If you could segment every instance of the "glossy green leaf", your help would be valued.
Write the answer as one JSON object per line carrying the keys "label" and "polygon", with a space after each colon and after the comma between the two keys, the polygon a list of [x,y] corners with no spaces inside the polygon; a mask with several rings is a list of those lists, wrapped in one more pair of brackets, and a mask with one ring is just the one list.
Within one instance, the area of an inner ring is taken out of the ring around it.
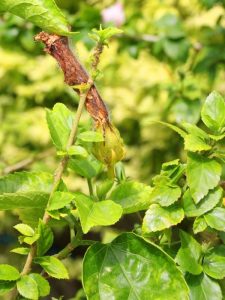
{"label": "glossy green leaf", "polygon": [[16,286],[16,282],[14,281],[0,281],[0,296],[1,296],[9,292]]}
{"label": "glossy green leaf", "polygon": [[53,256],[45,256],[43,257],[36,257],[34,261],[37,264],[41,265],[42,268],[52,277],[59,279],[67,279],[69,278],[68,271],[60,260]]}
{"label": "glossy green leaf", "polygon": [[84,142],[102,142],[104,141],[104,137],[103,136],[100,132],[92,131],[86,131],[84,132],[83,132],[78,135],[78,139]]}
{"label": "glossy green leaf", "polygon": [[213,131],[219,132],[225,125],[225,102],[223,98],[218,92],[214,91],[206,98],[206,100],[202,108],[201,116],[203,121],[207,127],[211,129]]}
{"label": "glossy green leaf", "polygon": [[215,209],[205,215],[204,216],[205,220],[210,227],[220,231],[225,231],[225,210],[224,208],[216,207]]}
{"label": "glossy green leaf", "polygon": [[20,223],[22,224],[18,224],[13,227],[23,235],[28,236],[32,236],[34,235],[34,231],[33,228],[26,224]]}
{"label": "glossy green leaf", "polygon": [[212,189],[217,186],[219,182],[222,169],[220,164],[214,159],[211,159],[201,155],[194,153],[189,152],[187,159],[187,181],[190,188],[190,191],[195,203],[198,203],[203,197],[207,195],[208,191]]}
{"label": "glossy green leaf", "polygon": [[177,299],[188,300],[188,289],[181,273],[177,268],[173,260],[164,252],[158,247],[148,242],[142,238],[132,233],[123,233],[109,244],[96,243],[89,248],[85,256],[83,264],[83,284],[85,292],[89,300],[112,299],[117,300],[128,299],[143,300],[141,299],[156,300],[154,299],[162,300],[166,299],[171,300]]}
{"label": "glossy green leaf", "polygon": [[203,269],[206,274],[216,279],[223,279],[225,276],[225,245],[221,245],[219,246],[215,246],[217,247],[211,249],[204,257],[203,265]]}
{"label": "glossy green leaf", "polygon": [[19,248],[15,248],[10,251],[10,252],[22,255],[28,255],[28,254],[30,251],[30,249],[25,247],[17,247]]}
{"label": "glossy green leaf", "polygon": [[186,280],[190,289],[190,300],[222,300],[222,294],[221,289],[218,283],[215,281],[211,279],[205,274],[204,273],[197,276],[196,276],[189,274],[187,275]]}
{"label": "glossy green leaf", "polygon": [[61,35],[69,35],[70,33],[68,27],[68,23],[64,16],[60,10],[57,6],[54,0],[2,0],[0,6],[0,11],[8,11],[15,15],[16,15],[33,23],[38,26],[44,30]]}
{"label": "glossy green leaf", "polygon": [[64,192],[56,191],[50,199],[49,202],[48,207],[48,211],[60,209],[71,203],[74,198],[74,194],[68,192]]}
{"label": "glossy green leaf", "polygon": [[127,182],[123,182],[116,187],[113,191],[109,197],[112,200],[116,203],[122,206],[123,210],[123,213],[131,213],[146,209],[148,208],[151,202],[151,200],[150,200],[152,188],[148,186],[138,182],[130,181],[125,181]]}
{"label": "glossy green leaf", "polygon": [[181,195],[181,190],[179,186],[168,182],[169,183],[161,184],[160,184],[154,187],[150,196],[150,199],[151,203],[157,203],[161,205],[162,206],[168,206],[172,204],[178,200]]}
{"label": "glossy green leaf", "polygon": [[48,225],[49,224],[44,224],[42,220],[39,220],[38,229],[39,238],[37,242],[37,256],[43,256],[51,247],[53,243],[54,238],[53,233],[51,229]]}
{"label": "glossy green leaf", "polygon": [[77,173],[77,174],[86,178],[91,178],[96,176],[102,169],[102,164],[91,155],[90,155],[86,158],[82,158],[76,159],[74,158],[69,160],[69,168],[70,168]]}
{"label": "glossy green leaf", "polygon": [[202,271],[201,261],[200,261],[202,253],[201,246],[191,235],[181,230],[180,231],[181,247],[178,252],[176,257],[176,261],[181,267],[181,268],[190,273],[193,274],[197,275],[201,273]]}
{"label": "glossy green leaf", "polygon": [[51,137],[54,144],[58,150],[66,150],[66,148],[68,140],[72,126],[74,116],[72,112],[63,104],[62,103],[58,103],[56,104],[55,104],[52,110],[47,110],[46,115],[47,122]]}
{"label": "glossy green leaf", "polygon": [[101,225],[102,226],[112,225],[118,221],[122,215],[122,207],[119,205],[110,200],[106,200],[98,202],[95,202],[90,198],[85,195],[80,193],[76,193],[75,199],[76,207],[77,207],[81,223],[82,228],[84,233],[87,233],[92,227]]}
{"label": "glossy green leaf", "polygon": [[207,228],[207,224],[204,218],[205,217],[197,217],[194,222],[193,225],[193,230],[194,234],[196,234],[203,231]]}
{"label": "glossy green leaf", "polygon": [[182,208],[176,205],[172,205],[168,207],[164,208],[157,204],[152,204],[146,212],[146,213],[143,220],[142,229],[144,233],[148,233],[153,232],[160,231],[175,225],[179,223],[183,220],[184,216],[184,212]]}
{"label": "glossy green leaf", "polygon": [[20,277],[20,275],[17,269],[10,265],[6,264],[0,264],[0,280],[5,281],[14,281],[19,279]]}
{"label": "glossy green leaf", "polygon": [[32,273],[28,276],[31,277],[34,281],[35,279],[35,281],[37,285],[38,291],[39,296],[44,297],[48,295],[49,295],[50,291],[50,286],[47,280],[40,275],[36,273]]}
{"label": "glossy green leaf", "polygon": [[37,300],[38,298],[39,292],[38,294],[38,289],[36,281],[30,276],[28,275],[23,275],[19,281],[17,281],[17,287],[18,291],[23,297],[34,300]]}
{"label": "glossy green leaf", "polygon": [[191,195],[190,190],[187,190],[184,195],[182,201],[184,211],[186,216],[189,217],[195,217],[200,216],[214,208],[220,201],[222,197],[223,193],[223,192],[222,188],[218,187],[209,192],[200,202],[196,204],[193,200]]}

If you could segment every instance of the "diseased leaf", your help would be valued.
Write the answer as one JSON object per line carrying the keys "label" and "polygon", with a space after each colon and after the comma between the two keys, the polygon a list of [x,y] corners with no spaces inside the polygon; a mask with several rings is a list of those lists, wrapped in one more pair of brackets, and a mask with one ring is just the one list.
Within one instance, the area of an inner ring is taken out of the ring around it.
{"label": "diseased leaf", "polygon": [[52,277],[59,279],[68,279],[69,277],[68,273],[65,267],[61,261],[55,257],[53,256],[45,256],[43,257],[36,257],[34,260],[35,263],[41,265],[44,270]]}
{"label": "diseased leaf", "polygon": [[90,198],[85,195],[80,193],[76,193],[75,198],[76,207],[77,207],[81,223],[82,228],[84,233],[87,233],[92,227],[101,225],[102,226],[112,225],[118,221],[122,215],[122,207],[119,205],[110,200],[104,200],[99,202],[95,202]]}
{"label": "diseased leaf", "polygon": [[211,279],[205,274],[204,273],[197,276],[192,275],[188,274],[186,278],[186,281],[190,289],[190,300],[222,300],[222,294],[221,289],[218,283],[215,281]]}
{"label": "diseased leaf", "polygon": [[127,181],[120,184],[114,189],[109,197],[112,200],[116,203],[122,206],[123,210],[123,213],[131,213],[146,209],[148,208],[151,202],[151,198],[150,200],[152,188],[148,186],[138,182],[131,181]]}
{"label": "diseased leaf", "polygon": [[47,280],[40,275],[35,273],[31,273],[29,276],[33,279],[34,279],[37,285],[38,291],[38,293],[40,297],[44,297],[48,295],[49,295],[50,291],[50,286]]}
{"label": "diseased leaf", "polygon": [[221,130],[225,125],[225,102],[223,98],[218,92],[214,91],[206,98],[206,100],[202,108],[201,115],[203,121],[207,127],[213,131],[218,132],[222,131]]}
{"label": "diseased leaf", "polygon": [[7,11],[31,22],[43,29],[43,30],[48,31],[51,33],[55,33],[61,35],[69,35],[70,33],[68,27],[68,23],[64,16],[53,0],[1,0],[0,11]]}
{"label": "diseased leaf", "polygon": [[36,281],[29,275],[23,275],[17,283],[17,287],[18,291],[23,297],[34,300],[37,300],[38,298],[39,292],[38,294],[38,289]]}
{"label": "diseased leaf", "polygon": [[171,300],[178,299],[189,300],[188,289],[182,275],[171,258],[157,246],[132,233],[123,233],[109,244],[96,243],[89,248],[85,256],[83,264],[83,284],[85,292],[89,300],[112,299],[117,300],[128,299],[143,300],[141,299],[156,300],[154,299],[162,300],[166,299]]}
{"label": "diseased leaf", "polygon": [[224,208],[216,207],[215,209],[208,213],[204,215],[205,220],[206,222],[210,227],[220,231],[225,231],[225,210]]}
{"label": "diseased leaf", "polygon": [[212,189],[217,186],[219,182],[222,169],[220,164],[214,159],[211,159],[201,155],[194,153],[189,152],[187,159],[187,181],[190,188],[190,191],[195,203],[199,203],[202,198],[207,195],[208,191]]}
{"label": "diseased leaf", "polygon": [[194,234],[196,234],[203,231],[207,228],[207,224],[204,218],[205,217],[197,217],[194,222],[193,225],[193,230]]}
{"label": "diseased leaf", "polygon": [[209,192],[200,202],[196,204],[193,200],[191,195],[190,190],[187,190],[183,196],[182,202],[184,211],[186,216],[189,217],[195,217],[200,216],[214,208],[220,201],[222,197],[223,193],[223,192],[222,188],[218,187]]}
{"label": "diseased leaf", "polygon": [[203,264],[203,269],[206,274],[216,279],[223,279],[225,276],[225,245],[221,245],[219,246],[215,246],[217,247],[211,249],[204,257]]}
{"label": "diseased leaf", "polygon": [[60,209],[71,203],[74,198],[74,194],[73,193],[65,192],[56,191],[50,199],[49,202],[48,207],[48,211]]}
{"label": "diseased leaf", "polygon": [[200,274],[202,271],[202,267],[200,261],[201,256],[202,254],[201,245],[189,234],[181,230],[180,231],[181,247],[178,252],[175,260],[181,267],[181,268],[190,273],[196,275]]}
{"label": "diseased leaf", "polygon": [[17,269],[10,265],[6,264],[0,264],[0,280],[5,281],[14,281],[19,279],[20,277],[20,275]]}
{"label": "diseased leaf", "polygon": [[179,223],[183,220],[184,216],[184,212],[182,208],[176,205],[172,205],[168,207],[164,208],[157,204],[152,204],[146,212],[145,216],[143,220],[142,229],[144,233],[148,233],[153,232],[160,231],[175,225]]}
{"label": "diseased leaf", "polygon": [[59,103],[55,104],[52,110],[47,110],[46,115],[48,126],[52,140],[54,144],[58,150],[66,150],[66,148],[71,129],[72,129],[72,125],[74,116],[72,112],[63,104],[62,103]]}

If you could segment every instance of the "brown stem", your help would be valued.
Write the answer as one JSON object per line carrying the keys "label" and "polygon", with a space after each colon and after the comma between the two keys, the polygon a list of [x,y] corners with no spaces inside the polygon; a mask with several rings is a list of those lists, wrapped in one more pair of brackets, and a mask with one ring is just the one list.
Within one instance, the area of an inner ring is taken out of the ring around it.
{"label": "brown stem", "polygon": [[[80,85],[82,83],[88,83],[89,77],[87,73],[84,69],[79,62],[77,58],[72,52],[69,47],[68,38],[60,36],[53,34],[49,34],[45,32],[40,32],[35,38],[36,41],[42,41],[45,45],[45,51],[56,59],[64,74],[64,79],[66,83],[70,86]],[[85,105],[87,110],[96,123],[104,125],[109,123],[109,115],[106,107],[104,103],[95,86],[96,85],[92,85],[87,95]],[[79,90],[75,88],[74,89],[79,95]]]}

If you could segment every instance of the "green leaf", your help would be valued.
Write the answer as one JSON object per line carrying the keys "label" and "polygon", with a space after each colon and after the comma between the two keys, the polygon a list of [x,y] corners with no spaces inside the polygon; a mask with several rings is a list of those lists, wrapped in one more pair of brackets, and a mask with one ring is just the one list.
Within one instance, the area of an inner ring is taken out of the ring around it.
{"label": "green leaf", "polygon": [[222,294],[221,289],[218,283],[210,279],[205,273],[196,276],[189,274],[187,275],[186,280],[190,289],[190,300],[222,300]]}
{"label": "green leaf", "polygon": [[71,203],[74,198],[74,194],[68,192],[64,192],[56,191],[50,199],[49,201],[48,208],[47,207],[48,211],[50,211],[60,209]]}
{"label": "green leaf", "polygon": [[61,35],[69,35],[70,33],[68,27],[68,23],[64,16],[53,0],[11,0],[2,0],[0,6],[0,11],[8,11],[15,15],[16,15],[33,23],[43,29],[43,30]]}
{"label": "green leaf", "polygon": [[42,268],[52,277],[59,279],[68,279],[69,277],[68,272],[65,267],[60,260],[55,257],[51,256],[45,256],[43,257],[36,257],[34,260],[35,263],[41,265]]}
{"label": "green leaf", "polygon": [[82,157],[78,159],[70,159],[68,166],[79,175],[84,177],[87,178],[91,178],[96,176],[102,169],[102,164],[91,155],[90,155],[86,158],[82,158]]}
{"label": "green leaf", "polygon": [[1,296],[9,292],[15,287],[16,283],[15,281],[0,281],[0,296]]}
{"label": "green leaf", "polygon": [[28,255],[30,251],[30,249],[25,247],[17,247],[19,248],[15,248],[10,251],[10,252],[15,253],[22,255]]}
{"label": "green leaf", "polygon": [[179,186],[175,184],[169,182],[164,184],[159,184],[154,187],[151,194],[150,198],[150,202],[153,203],[155,203],[154,202],[159,204],[162,206],[169,206],[178,200],[181,195],[181,190]]}
{"label": "green leaf", "polygon": [[217,132],[221,132],[221,131],[225,125],[225,102],[223,98],[218,92],[214,91],[206,98],[206,100],[202,108],[201,115],[203,121],[207,127],[213,131]]}
{"label": "green leaf", "polygon": [[187,158],[187,181],[190,188],[190,191],[195,203],[198,203],[203,197],[207,195],[208,191],[212,189],[217,186],[219,182],[222,169],[220,164],[214,159],[211,159],[198,154],[189,152]]}
{"label": "green leaf", "polygon": [[225,210],[224,208],[216,207],[215,209],[208,213],[204,215],[205,220],[210,227],[220,231],[225,231]]}
{"label": "green leaf", "polygon": [[82,148],[84,147],[74,145],[74,146],[69,147],[67,150],[66,152],[66,150],[62,151],[57,151],[57,155],[59,156],[63,156],[67,155],[72,156],[81,156],[85,158],[88,157],[88,153],[85,148]]}
{"label": "green leaf", "polygon": [[203,269],[206,274],[216,279],[223,279],[225,276],[225,245],[219,245],[221,246],[217,246],[209,251],[204,257],[203,264]]}
{"label": "green leaf", "polygon": [[197,217],[194,222],[193,225],[193,230],[194,234],[196,234],[203,231],[207,228],[207,224],[204,218],[205,217]]}
{"label": "green leaf", "polygon": [[104,141],[104,137],[103,137],[102,133],[93,131],[86,131],[84,132],[83,132],[78,135],[78,139],[84,142],[102,142]]}
{"label": "green leaf", "polygon": [[90,198],[85,195],[80,193],[76,193],[76,196],[75,201],[78,211],[81,223],[82,228],[84,233],[87,233],[90,229],[91,228],[95,226],[106,226],[111,225],[115,223],[119,220],[122,215],[122,207],[119,205],[110,200],[106,200],[99,202],[95,202]]}
{"label": "green leaf", "polygon": [[50,291],[50,286],[47,280],[40,275],[35,273],[32,273],[28,276],[31,277],[34,281],[35,279],[36,284],[37,284],[39,296],[44,297],[48,295],[49,295]]}
{"label": "green leaf", "polygon": [[53,243],[54,239],[53,233],[50,227],[46,224],[44,224],[42,220],[39,220],[38,229],[39,238],[37,242],[37,256],[43,256],[51,247]]}
{"label": "green leaf", "polygon": [[95,41],[97,42],[104,43],[108,42],[106,41],[114,35],[119,34],[123,32],[122,30],[115,27],[110,27],[103,29],[102,30],[101,26],[99,30],[95,29],[92,29],[92,33],[89,34],[89,37]]}
{"label": "green leaf", "polygon": [[18,224],[13,227],[23,235],[27,236],[31,236],[30,237],[34,235],[34,231],[33,228],[26,224],[21,224],[23,223],[19,224]]}
{"label": "green leaf", "polygon": [[19,238],[20,243],[27,243],[25,244],[31,245],[35,243],[40,237],[41,236],[37,233],[31,237],[27,237],[21,236]]}
{"label": "green leaf", "polygon": [[17,288],[19,293],[24,297],[29,299],[36,300],[38,299],[38,289],[36,281],[30,276],[28,275],[23,275],[19,281],[17,281]]}
{"label": "green leaf", "polygon": [[20,275],[17,269],[10,265],[4,264],[0,264],[0,280],[5,281],[14,281],[19,279],[20,277]]}
{"label": "green leaf", "polygon": [[182,201],[184,211],[186,216],[189,217],[195,217],[200,216],[214,208],[220,201],[222,197],[223,193],[223,192],[222,188],[218,187],[209,192],[200,202],[196,204],[193,200],[191,195],[190,190],[188,190],[184,193]]}
{"label": "green leaf", "polygon": [[104,180],[103,182],[96,186],[96,192],[99,199],[101,200],[105,199],[107,194],[110,190],[112,187],[114,183],[114,180],[108,179]]}
{"label": "green leaf", "polygon": [[123,182],[116,187],[113,191],[109,197],[112,200],[116,203],[122,206],[123,210],[123,213],[131,213],[147,209],[151,203],[150,199],[152,188],[148,186],[138,182],[132,181],[125,181],[127,182]]}
{"label": "green leaf", "polygon": [[158,123],[167,127],[178,133],[181,137],[185,138],[187,134],[185,131],[178,127],[169,123],[164,122],[160,121],[154,121],[154,123]]}
{"label": "green leaf", "polygon": [[46,115],[48,126],[52,140],[54,144],[58,150],[66,150],[66,148],[72,126],[74,116],[72,112],[63,104],[62,103],[59,103],[55,104],[52,110],[47,110]]}
{"label": "green leaf", "polygon": [[212,147],[212,146],[208,144],[203,140],[199,137],[194,135],[188,134],[185,138],[184,142],[185,148],[184,146],[185,150],[186,150],[194,152],[201,151],[207,151],[211,149]]}
{"label": "green leaf", "polygon": [[176,261],[181,267],[181,268],[190,273],[196,275],[200,274],[202,271],[202,265],[201,267],[200,261],[202,253],[201,246],[191,235],[181,230],[180,231],[181,247],[178,252],[176,257]]}
{"label": "green leaf", "polygon": [[178,205],[172,205],[168,207],[164,208],[157,204],[152,204],[146,212],[145,216],[143,220],[142,229],[144,233],[148,233],[153,232],[160,231],[175,225],[179,223],[183,220],[184,216],[184,212],[182,208],[177,206]]}
{"label": "green leaf", "polygon": [[160,300],[168,299],[169,300],[176,299],[189,300],[188,294],[189,292],[184,279],[182,275],[171,258],[157,246],[132,233],[123,233],[109,244],[105,244],[97,243],[91,246],[86,253],[83,264],[83,284],[86,295],[89,300],[111,299],[117,300],[128,299],[142,300],[146,299],[151,300],[155,299]]}

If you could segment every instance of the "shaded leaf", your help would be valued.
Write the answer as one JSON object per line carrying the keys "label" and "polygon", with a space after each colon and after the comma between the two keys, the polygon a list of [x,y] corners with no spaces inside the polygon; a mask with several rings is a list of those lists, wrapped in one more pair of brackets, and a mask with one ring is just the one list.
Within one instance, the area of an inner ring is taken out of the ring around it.
{"label": "shaded leaf", "polygon": [[0,296],[5,294],[9,292],[15,287],[16,283],[15,281],[0,281]]}
{"label": "shaded leaf", "polygon": [[204,218],[205,217],[197,217],[194,222],[193,225],[193,230],[194,234],[196,234],[203,231],[207,228],[207,224]]}
{"label": "shaded leaf", "polygon": [[39,238],[37,242],[37,256],[42,256],[49,250],[53,243],[54,238],[53,233],[51,229],[48,225],[49,224],[44,224],[42,220],[39,220],[38,229]]}

